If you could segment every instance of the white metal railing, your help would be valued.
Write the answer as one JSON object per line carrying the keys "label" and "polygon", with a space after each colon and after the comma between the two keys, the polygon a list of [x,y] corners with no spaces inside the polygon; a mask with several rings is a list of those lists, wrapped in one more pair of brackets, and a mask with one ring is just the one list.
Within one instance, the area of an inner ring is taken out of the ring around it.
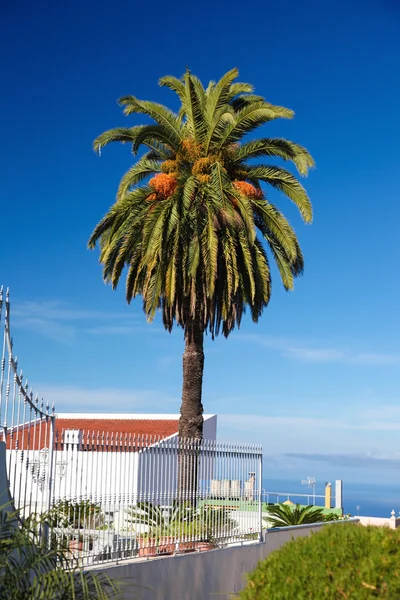
{"label": "white metal railing", "polygon": [[[22,370],[18,370],[18,359],[14,354],[10,326],[10,299],[8,289],[4,295],[3,288],[0,288],[0,325],[4,314],[0,367],[0,441],[6,445],[6,462],[9,490],[16,509],[24,511],[33,507],[40,512],[48,510],[51,504],[52,474],[54,439],[54,427],[55,417],[54,406],[50,409],[49,403],[45,405],[33,391],[24,377]],[[43,462],[43,448],[48,449],[47,466]]]}
{"label": "white metal railing", "polygon": [[[300,493],[267,491],[264,488],[262,491],[262,499],[263,503],[270,504],[274,504],[281,503],[286,501],[290,501],[295,504],[300,503],[298,504],[310,505],[323,506],[325,502],[325,495],[312,493],[308,494]],[[331,496],[331,499],[334,503],[335,499],[335,496]]]}
{"label": "white metal railing", "polygon": [[197,551],[260,539],[262,527],[261,483],[262,451],[259,445],[226,443],[208,440],[184,440],[174,436],[167,439],[114,433],[56,431],[54,457],[55,462],[51,526],[53,541],[68,543],[72,556],[82,564],[90,564],[136,557],[144,557]]}

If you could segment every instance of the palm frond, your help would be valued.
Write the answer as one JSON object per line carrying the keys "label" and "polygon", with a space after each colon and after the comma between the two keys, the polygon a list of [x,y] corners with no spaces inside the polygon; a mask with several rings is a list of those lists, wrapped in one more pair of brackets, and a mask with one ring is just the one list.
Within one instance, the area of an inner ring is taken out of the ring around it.
{"label": "palm frond", "polygon": [[210,128],[215,118],[215,113],[228,104],[229,98],[232,88],[232,83],[239,73],[238,69],[234,68],[227,72],[209,91],[207,101],[205,115],[208,124]]}
{"label": "palm frond", "polygon": [[32,598],[44,600],[107,600],[122,598],[120,588],[117,583],[102,573],[97,574],[86,572],[72,564],[66,548],[61,540],[50,540],[49,544],[43,537],[43,531],[52,517],[48,514],[37,515],[33,514],[22,520],[18,514],[3,506],[0,510],[0,597],[10,600],[16,600]]}
{"label": "palm frond", "polygon": [[253,130],[270,121],[279,118],[291,118],[291,111],[278,106],[277,107],[262,100],[251,102],[240,109],[235,111],[235,118],[233,123],[228,125],[224,133],[218,141],[217,146],[220,149],[227,144],[235,143]]}
{"label": "palm frond", "polygon": [[172,111],[163,105],[155,102],[145,101],[141,101],[133,96],[124,96],[119,99],[119,104],[124,107],[124,114],[128,115],[135,114],[145,114],[151,118],[175,139],[175,143],[177,144],[180,138],[181,130],[181,118]]}
{"label": "palm frond", "polygon": [[[178,150],[180,143],[180,139],[173,133],[169,130],[159,125],[147,125],[138,134],[132,147],[133,154],[136,154],[142,144],[157,151],[163,150],[169,152]],[[170,154],[166,156],[167,159],[170,155]]]}
{"label": "palm frond", "polygon": [[167,87],[178,94],[179,97],[182,103],[185,96],[185,84],[183,80],[173,76],[164,76],[159,79],[159,83],[160,87]]}
{"label": "palm frond", "polygon": [[251,94],[254,90],[254,86],[248,83],[240,82],[235,82],[230,86],[229,95],[229,101],[233,100],[236,97],[240,95],[240,96],[247,97],[243,95],[246,95]]}
{"label": "palm frond", "polygon": [[191,74],[187,71],[184,76],[185,86],[185,100],[183,107],[187,120],[185,124],[185,128],[187,132],[196,142],[201,143],[203,140],[206,133],[206,125],[203,110],[203,102],[204,90],[198,80],[196,81]]}
{"label": "palm frond", "polygon": [[307,175],[309,169],[315,166],[314,161],[309,152],[302,146],[291,141],[279,138],[261,138],[263,139],[253,140],[241,145],[237,148],[233,158],[234,164],[239,164],[243,161],[264,156],[279,157],[286,161],[292,161],[301,175]]}
{"label": "palm frond", "polygon": [[128,190],[148,177],[160,171],[161,160],[149,159],[149,153],[147,153],[125,173],[120,182],[117,193],[117,200],[123,198]]}
{"label": "palm frond", "polygon": [[136,141],[137,137],[146,126],[141,125],[136,127],[126,128],[121,127],[119,128],[114,128],[103,133],[95,139],[93,143],[93,147],[94,151],[100,154],[102,148],[112,142],[117,141],[123,143],[132,143],[132,144]]}
{"label": "palm frond", "polygon": [[293,525],[298,525],[324,522],[324,517],[323,510],[312,505],[302,507],[298,503],[295,506],[282,504],[268,506],[268,521],[275,527],[281,527]]}
{"label": "palm frond", "polygon": [[284,193],[297,207],[305,223],[312,223],[312,206],[306,191],[294,175],[288,171],[278,167],[266,165],[248,166],[247,171],[249,176],[256,178],[268,184]]}

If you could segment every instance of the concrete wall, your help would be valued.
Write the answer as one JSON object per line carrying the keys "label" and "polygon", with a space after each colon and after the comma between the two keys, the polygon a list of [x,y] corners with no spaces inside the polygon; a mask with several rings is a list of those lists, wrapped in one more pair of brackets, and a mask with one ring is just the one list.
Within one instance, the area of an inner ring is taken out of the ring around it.
{"label": "concrete wall", "polygon": [[387,527],[393,529],[400,527],[400,518],[396,518],[393,516],[390,518],[380,518],[376,517],[358,516],[359,523],[365,526],[382,526]]}
{"label": "concrete wall", "polygon": [[[198,553],[145,560],[139,559],[124,562],[118,565],[102,565],[101,572],[119,581],[125,586],[124,596],[126,600],[136,597],[141,600],[206,600],[211,599],[228,600],[232,594],[241,590],[245,584],[245,574],[253,570],[259,561],[292,539],[309,535],[313,531],[318,531],[322,525],[310,525],[284,528],[267,532],[262,543],[251,544]],[[341,527],[342,521],[334,524]],[[101,570],[97,567],[92,570]]]}

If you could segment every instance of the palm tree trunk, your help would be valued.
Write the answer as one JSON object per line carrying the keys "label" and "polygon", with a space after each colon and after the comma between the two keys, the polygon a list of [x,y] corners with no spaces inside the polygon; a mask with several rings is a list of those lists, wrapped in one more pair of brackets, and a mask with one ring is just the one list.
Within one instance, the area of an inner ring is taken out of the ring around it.
{"label": "palm tree trunk", "polygon": [[203,380],[204,360],[203,344],[204,332],[198,322],[192,322],[187,325],[185,333],[185,350],[183,356],[183,376],[182,399],[179,424],[179,463],[178,484],[179,500],[187,502],[195,507],[197,498],[199,457],[199,447],[203,434],[202,378]]}
{"label": "palm tree trunk", "polygon": [[188,324],[185,334],[185,348],[183,356],[183,374],[182,401],[180,413],[179,428],[179,438],[203,439],[203,416],[202,393],[202,385],[204,365],[204,360],[203,343],[204,333],[202,328],[198,323],[192,322]]}

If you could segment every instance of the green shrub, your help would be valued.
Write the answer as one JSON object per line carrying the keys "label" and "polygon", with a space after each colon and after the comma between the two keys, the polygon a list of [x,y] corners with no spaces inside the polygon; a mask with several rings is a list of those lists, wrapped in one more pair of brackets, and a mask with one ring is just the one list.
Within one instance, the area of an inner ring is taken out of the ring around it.
{"label": "green shrub", "polygon": [[400,531],[377,527],[365,527],[355,524],[326,525],[319,532],[291,541],[259,563],[256,569],[249,575],[247,586],[239,595],[240,600],[358,600],[378,598],[393,600],[400,600]]}

